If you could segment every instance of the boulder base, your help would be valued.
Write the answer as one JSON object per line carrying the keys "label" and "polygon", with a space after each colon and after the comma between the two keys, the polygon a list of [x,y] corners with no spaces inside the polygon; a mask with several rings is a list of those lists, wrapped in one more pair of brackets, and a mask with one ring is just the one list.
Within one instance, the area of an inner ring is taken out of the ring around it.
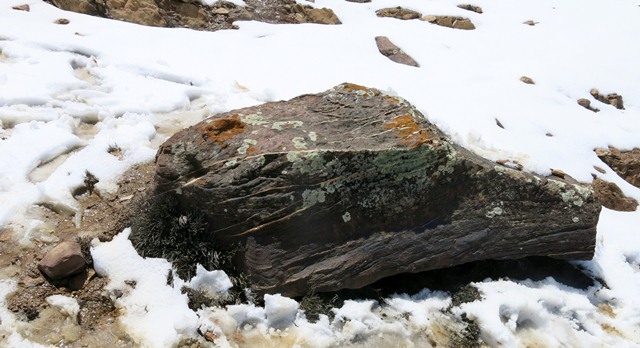
{"label": "boulder base", "polygon": [[218,243],[241,243],[237,261],[257,291],[295,296],[312,291],[332,291],[344,288],[358,288],[390,275],[432,270],[484,259],[514,259],[535,255],[566,259],[591,259],[600,207],[590,186],[570,183],[559,178],[546,178],[518,171],[486,160],[454,144],[407,101],[371,88],[345,83],[323,93],[301,96],[285,102],[274,102],[215,115],[174,135],[161,146],[156,158],[157,192],[176,191],[182,210],[201,210],[208,222],[210,238]]}

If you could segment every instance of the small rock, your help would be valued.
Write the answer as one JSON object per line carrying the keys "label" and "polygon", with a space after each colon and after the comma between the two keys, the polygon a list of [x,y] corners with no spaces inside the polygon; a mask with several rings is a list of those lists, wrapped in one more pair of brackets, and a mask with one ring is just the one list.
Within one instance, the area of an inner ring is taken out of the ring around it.
{"label": "small rock", "polygon": [[30,6],[27,4],[22,4],[24,5],[20,5],[12,7],[15,10],[24,11],[29,12],[30,10]]}
{"label": "small rock", "polygon": [[597,171],[602,174],[606,174],[606,170],[598,166],[593,165],[595,166],[592,167]]}
{"label": "small rock", "polygon": [[532,20],[528,20],[522,23],[530,26],[534,26],[540,22],[535,22]]}
{"label": "small rock", "polygon": [[465,30],[471,30],[475,29],[475,25],[467,18],[451,16],[445,16],[427,15],[421,18],[422,20],[441,26],[458,29]]}
{"label": "small rock", "polygon": [[457,7],[463,9],[481,14],[483,13],[483,11],[481,7],[469,4],[459,4],[461,5],[457,5]]}
{"label": "small rock", "polygon": [[390,41],[387,37],[383,36],[377,36],[375,40],[380,53],[387,57],[391,60],[397,63],[417,67],[420,65],[411,57]]}
{"label": "small rock", "polygon": [[218,8],[213,11],[214,14],[228,15],[231,12],[228,9],[224,8],[220,7],[222,8]]}
{"label": "small rock", "polygon": [[206,331],[203,335],[206,340],[210,342],[214,342],[218,337],[219,336],[215,333],[210,331]]}
{"label": "small rock", "polygon": [[598,178],[593,181],[592,184],[597,197],[602,205],[607,208],[618,211],[635,211],[639,203],[635,199],[625,196],[619,187],[615,183],[607,182]]}
{"label": "small rock", "polygon": [[304,13],[306,17],[306,22],[319,24],[332,25],[337,25],[342,23],[332,9],[326,8],[313,8],[311,9],[305,9]]}
{"label": "small rock", "polygon": [[62,25],[66,25],[70,23],[70,21],[68,19],[64,18],[59,18],[61,19],[57,19],[54,23]]}
{"label": "small rock", "polygon": [[564,179],[567,174],[563,171],[559,169],[553,169],[552,167],[551,171],[551,175]]}
{"label": "small rock", "polygon": [[386,8],[380,9],[375,12],[378,17],[389,17],[404,20],[408,20],[420,18],[422,16],[419,12],[403,8],[399,6],[394,8]]}
{"label": "small rock", "polygon": [[589,92],[595,99],[605,104],[611,105],[619,109],[625,109],[623,103],[622,96],[615,93],[610,93],[605,96],[598,91],[600,90],[594,88]]}
{"label": "small rock", "polygon": [[579,98],[577,102],[579,105],[591,111],[595,112],[599,112],[600,110],[591,106],[591,101],[585,98]]}
{"label": "small rock", "polygon": [[535,84],[535,82],[529,77],[525,76],[521,76],[520,78],[520,82],[521,81],[526,84]]}
{"label": "small rock", "polygon": [[73,242],[62,242],[48,252],[38,264],[38,268],[44,275],[53,280],[63,279],[79,273],[85,268],[85,259],[83,258],[80,244]]}
{"label": "small rock", "polygon": [[496,118],[495,119],[496,125],[501,128],[503,129],[505,128],[503,124]]}

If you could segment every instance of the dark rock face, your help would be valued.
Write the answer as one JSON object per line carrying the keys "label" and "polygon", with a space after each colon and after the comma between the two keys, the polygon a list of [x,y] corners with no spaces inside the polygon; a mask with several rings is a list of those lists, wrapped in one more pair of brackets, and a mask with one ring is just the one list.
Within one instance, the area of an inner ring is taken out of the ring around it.
{"label": "dark rock face", "polygon": [[64,279],[82,272],[85,268],[85,259],[83,258],[81,248],[79,244],[75,242],[62,242],[49,251],[41,260],[38,264],[38,269],[50,279],[55,280]]}
{"label": "dark rock face", "polygon": [[590,259],[593,254],[596,226],[600,209],[591,187],[566,182],[558,178],[545,178],[525,173],[487,161],[454,144],[405,100],[368,88],[346,83],[319,94],[301,96],[285,102],[269,103],[216,115],[176,134],[161,146],[156,157],[157,192],[175,190],[183,210],[200,209],[208,220],[210,235],[218,244],[240,242],[242,246],[238,261],[258,292],[282,293],[289,296],[348,288],[358,288],[390,275],[436,269],[484,259],[515,259],[533,255],[540,255],[563,259]]}

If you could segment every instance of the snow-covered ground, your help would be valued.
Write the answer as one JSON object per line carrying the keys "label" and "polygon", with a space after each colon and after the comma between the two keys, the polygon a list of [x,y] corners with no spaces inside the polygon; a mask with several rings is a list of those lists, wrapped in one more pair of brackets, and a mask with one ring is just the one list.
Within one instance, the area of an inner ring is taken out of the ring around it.
{"label": "snow-covered ground", "polygon": [[[87,170],[100,179],[96,187],[104,196],[115,192],[119,176],[135,164],[151,161],[157,148],[170,133],[216,112],[323,91],[345,81],[380,89],[406,98],[458,143],[491,160],[514,160],[527,170],[548,176],[551,168],[560,169],[581,181],[590,182],[596,166],[607,169],[600,177],[617,184],[627,196],[640,200],[640,190],[628,184],[597,158],[593,149],[611,145],[623,150],[640,147],[640,2],[629,0],[557,0],[473,1],[484,9],[482,15],[455,7],[461,2],[448,0],[377,0],[364,4],[333,0],[299,1],[308,5],[332,8],[344,24],[335,26],[311,24],[283,25],[241,21],[237,31],[199,32],[183,29],[153,28],[65,12],[38,0],[1,0],[0,9],[0,229],[11,227],[13,239],[26,247],[45,223],[31,213],[33,205],[44,205],[78,217],[81,212],[71,192],[82,185]],[[265,297],[265,307],[242,305],[191,311],[179,287],[190,280],[176,280],[173,287],[166,285],[166,275],[171,266],[166,260],[140,258],[127,240],[127,230],[108,243],[96,243],[93,252],[97,272],[110,278],[109,288],[118,288],[125,279],[136,279],[137,286],[118,300],[123,328],[138,346],[167,347],[186,337],[196,337],[198,329],[215,334],[217,345],[296,346],[328,347],[341,345],[422,346],[437,344],[436,333],[457,328],[463,315],[479,323],[482,341],[490,347],[548,346],[593,347],[631,347],[640,345],[640,212],[621,213],[603,209],[600,219],[594,260],[581,263],[598,282],[586,291],[571,288],[552,280],[530,281],[489,280],[475,284],[484,299],[455,307],[444,314],[451,301],[450,294],[425,290],[417,294],[400,294],[380,303],[370,300],[347,301],[334,315],[310,324],[296,302],[278,295]],[[399,5],[426,14],[470,17],[478,29],[469,31],[446,28],[418,20],[405,21],[375,16],[376,9]],[[30,344],[17,328],[24,325],[7,310],[4,298],[15,286],[17,280],[4,276],[0,281],[1,345],[20,347]],[[421,65],[417,68],[394,63],[379,53],[373,38],[386,35]],[[201,269],[191,286],[208,286],[211,292],[224,292],[228,277]],[[595,101],[588,92],[593,88],[624,96],[625,111]],[[77,315],[77,302],[55,296],[48,303],[70,316]],[[601,111],[596,114],[576,104],[579,98],[589,98]],[[123,156],[110,156],[108,148],[118,145]],[[526,85],[518,79],[525,74],[536,82]],[[26,3],[30,5],[29,12],[11,9]],[[67,25],[53,23],[60,18],[70,19]],[[533,27],[522,23],[529,19],[539,23]]]}

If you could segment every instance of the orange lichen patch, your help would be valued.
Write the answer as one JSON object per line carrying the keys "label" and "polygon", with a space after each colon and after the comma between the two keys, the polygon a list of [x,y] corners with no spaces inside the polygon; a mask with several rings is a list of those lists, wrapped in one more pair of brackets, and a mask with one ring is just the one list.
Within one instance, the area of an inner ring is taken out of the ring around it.
{"label": "orange lichen patch", "polygon": [[399,143],[414,148],[437,138],[437,136],[433,134],[427,129],[423,128],[415,122],[414,118],[408,114],[407,114],[394,117],[392,121],[384,125],[385,129],[394,129],[402,139]]}
{"label": "orange lichen patch", "polygon": [[253,146],[251,146],[246,150],[246,154],[249,155],[254,154],[258,151],[257,147]]}
{"label": "orange lichen patch", "polygon": [[219,144],[224,148],[228,147],[228,142],[236,135],[244,131],[246,124],[243,122],[235,118],[224,118],[222,119],[216,119],[203,126],[198,126],[198,131],[203,132],[205,138],[213,141]]}

